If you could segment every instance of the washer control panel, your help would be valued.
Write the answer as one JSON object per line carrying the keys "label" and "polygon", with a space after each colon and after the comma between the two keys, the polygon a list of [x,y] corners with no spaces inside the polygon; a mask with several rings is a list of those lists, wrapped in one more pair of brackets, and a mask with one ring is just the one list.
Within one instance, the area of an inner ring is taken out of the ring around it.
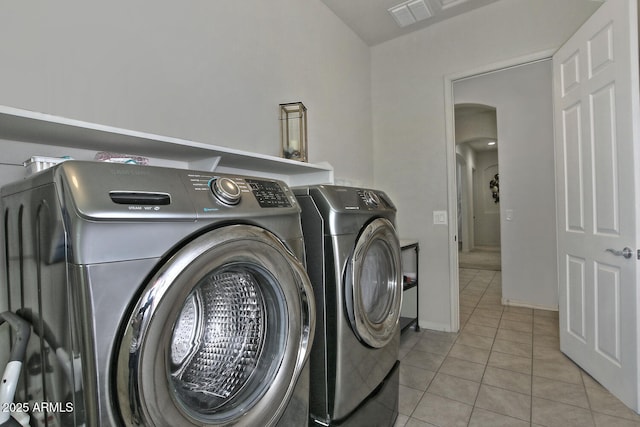
{"label": "washer control panel", "polygon": [[202,205],[202,209],[207,212],[216,211],[215,206],[211,206],[211,202],[218,206],[237,207],[244,206],[248,208],[252,205],[262,208],[288,208],[293,206],[292,202],[295,198],[286,184],[273,180],[238,176],[211,174],[191,172],[186,177],[191,188],[198,192],[209,193],[209,197],[205,198],[200,196],[195,199],[201,201],[196,205]]}
{"label": "washer control panel", "polygon": [[277,182],[252,179],[246,179],[246,181],[261,207],[265,208],[270,207],[290,207],[291,205],[289,198],[281,186]]}

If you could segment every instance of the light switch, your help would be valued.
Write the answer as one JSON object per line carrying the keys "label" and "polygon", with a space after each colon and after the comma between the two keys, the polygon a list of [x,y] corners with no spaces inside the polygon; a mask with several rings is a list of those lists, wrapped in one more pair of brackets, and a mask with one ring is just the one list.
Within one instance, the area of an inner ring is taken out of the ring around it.
{"label": "light switch", "polygon": [[447,223],[447,211],[433,211],[433,223],[436,225],[446,225]]}

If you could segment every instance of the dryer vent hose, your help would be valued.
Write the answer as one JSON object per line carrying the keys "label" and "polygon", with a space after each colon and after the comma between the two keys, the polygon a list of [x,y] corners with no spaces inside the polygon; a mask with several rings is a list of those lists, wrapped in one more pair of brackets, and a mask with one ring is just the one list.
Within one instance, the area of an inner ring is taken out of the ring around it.
{"label": "dryer vent hose", "polygon": [[55,350],[57,350],[60,346],[49,326],[37,316],[33,314],[32,310],[26,309],[20,309],[15,313],[20,317],[28,322],[33,329],[35,334],[43,338],[47,342],[49,346]]}
{"label": "dryer vent hose", "polygon": [[42,320],[29,309],[20,309],[15,313],[29,323],[36,335],[44,339],[47,344],[53,349],[58,360],[73,390],[77,392],[81,390],[82,386],[82,366],[80,357],[71,357],[61,345],[46,322]]}
{"label": "dryer vent hose", "polygon": [[11,312],[0,313],[0,324],[7,322],[11,326],[15,333],[15,337],[11,352],[10,361],[15,361],[22,362],[26,353],[26,348],[29,340],[31,329],[29,323],[18,315]]}
{"label": "dryer vent hose", "polygon": [[[0,313],[0,325],[7,322],[14,331],[14,341],[12,347],[10,358],[4,370],[0,387],[0,403],[4,409],[6,405],[13,403],[22,367],[22,363],[26,353],[26,349],[29,339],[31,331],[31,327],[29,323],[16,314],[9,312]],[[19,422],[11,416],[18,415],[6,410],[0,413],[0,426],[19,426],[28,424],[29,417],[20,416],[21,422]]]}

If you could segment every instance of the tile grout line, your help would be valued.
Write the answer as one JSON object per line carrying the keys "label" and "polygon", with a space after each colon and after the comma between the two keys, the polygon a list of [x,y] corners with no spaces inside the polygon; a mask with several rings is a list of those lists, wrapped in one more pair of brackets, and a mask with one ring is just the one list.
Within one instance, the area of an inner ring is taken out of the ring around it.
{"label": "tile grout line", "polygon": [[[500,320],[493,339],[491,348],[489,350],[489,355],[482,375],[479,389],[472,407],[472,414],[476,406],[477,400],[480,393],[480,389],[484,383],[484,376],[489,366],[489,360],[491,356],[497,335],[501,325],[505,311],[504,308],[504,304],[501,313]],[[529,399],[530,407],[530,418],[528,422],[531,427],[533,423],[532,411],[533,405],[532,399],[533,375],[533,332],[534,312],[532,309],[532,314],[531,325],[532,329],[531,336],[531,356],[532,364],[529,376],[531,382]],[[483,409],[485,410],[501,416],[511,418],[525,422],[527,421],[516,417],[492,411],[488,409]],[[495,273],[484,292],[482,296],[484,296],[489,288],[490,288],[495,278],[497,273]],[[494,385],[493,387],[510,392],[514,392],[515,391]],[[467,427],[470,425],[471,421],[471,416],[467,423]],[[518,372],[502,368],[498,368],[512,372]],[[503,353],[513,357],[514,355],[508,353]],[[478,306],[479,302],[474,309],[474,313]],[[521,332],[520,330],[515,332]]]}
{"label": "tile grout line", "polygon": [[[428,392],[429,388],[433,382],[433,380],[437,377],[444,362],[450,354],[453,347],[458,340],[462,331],[467,324],[469,319],[468,318],[457,334],[456,338],[455,338],[444,357],[442,362],[435,371],[434,375],[428,383],[419,400],[419,403],[423,399]],[[469,416],[469,420],[467,422],[467,427],[468,427],[475,408],[475,402],[477,399],[477,394],[473,404],[471,407],[471,412]],[[408,421],[412,419],[414,414],[418,407],[417,404],[408,417]],[[460,402],[454,399],[449,398],[444,396],[437,395],[437,396],[457,402],[465,404],[464,402]],[[481,298],[485,295],[486,291],[490,285],[491,280],[487,285],[482,294]],[[476,273],[473,278],[469,280],[465,288],[474,280],[478,273]],[[472,312],[477,308],[478,303],[474,306],[474,310]],[[412,346],[412,350],[413,349],[417,343]],[[485,369],[486,371],[487,364],[485,364]],[[480,387],[482,384],[480,381]],[[417,420],[424,421],[419,419]],[[484,370],[483,375],[484,377]],[[478,392],[479,395],[479,389]]]}
{"label": "tile grout line", "polygon": [[530,385],[530,425],[533,426],[533,384],[534,380],[533,376],[534,364],[534,338],[535,318],[536,314],[534,309],[532,315],[532,323],[531,346],[531,360]]}
{"label": "tile grout line", "polygon": [[[480,386],[482,387],[483,383],[484,377],[489,366],[489,360],[494,350],[493,349],[497,335],[505,313],[504,306],[503,306],[501,315],[491,348],[489,351],[489,356],[487,362],[485,366],[485,370],[482,377]],[[521,421],[526,422],[526,421],[519,418],[493,411],[488,409],[483,409],[485,410],[501,416],[502,417],[506,417]],[[514,392],[513,390],[508,389],[501,387],[495,386],[491,386],[505,391]],[[531,427],[532,423],[532,417],[531,410],[532,406],[530,406],[530,418],[528,423]],[[478,395],[479,397],[480,389],[476,397],[476,401],[473,406],[475,410]],[[533,344],[532,342],[531,358],[533,363]],[[487,288],[488,289],[495,278],[496,273],[489,284]],[[514,372],[518,372],[502,368],[495,368]],[[507,354],[510,356],[515,356],[512,354],[504,353],[502,354]],[[533,326],[533,315],[532,317],[532,328]],[[533,332],[531,341],[533,341]],[[529,404],[532,405],[531,399]],[[497,352],[502,353],[502,352],[496,350]],[[471,420],[469,420],[468,427],[469,425]],[[514,341],[504,340],[507,341],[512,342]],[[532,375],[532,368],[531,373],[530,378]],[[530,394],[530,399],[532,398]]]}
{"label": "tile grout line", "polygon": [[[491,354],[495,341],[500,322],[498,322],[498,327],[494,336],[489,352],[480,381],[477,393],[473,403],[470,416],[467,422],[467,427],[470,425],[479,395],[482,387],[484,376],[489,365],[488,365]],[[479,303],[486,294],[486,293],[495,278],[496,274],[494,271],[494,275],[487,285],[480,299],[472,312],[472,316],[477,308]],[[502,309],[500,320],[501,322],[504,309]],[[469,319],[465,323],[465,328],[468,323]]]}
{"label": "tile grout line", "polygon": [[581,381],[585,394],[589,411],[590,413],[593,424],[594,426],[598,425],[596,423],[594,412],[591,405],[591,401],[588,391],[587,393],[587,388],[585,383],[584,376],[582,372],[582,369],[580,369],[580,375]]}

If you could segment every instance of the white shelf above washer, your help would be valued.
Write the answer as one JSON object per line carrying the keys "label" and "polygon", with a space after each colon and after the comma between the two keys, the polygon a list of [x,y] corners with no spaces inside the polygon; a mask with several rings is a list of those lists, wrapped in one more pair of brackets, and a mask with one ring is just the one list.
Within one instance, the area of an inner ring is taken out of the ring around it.
{"label": "white shelf above washer", "polygon": [[[92,123],[0,105],[0,139],[4,140],[0,147],[10,163],[21,162],[35,155],[56,156],[71,155],[76,159],[91,160],[97,151],[105,151],[123,153],[151,158],[151,164],[201,170],[243,174],[280,179],[292,186],[313,184],[332,183],[334,179],[332,166],[327,163],[319,164],[312,164],[192,141]],[[33,150],[44,150],[47,152],[37,152]]]}

